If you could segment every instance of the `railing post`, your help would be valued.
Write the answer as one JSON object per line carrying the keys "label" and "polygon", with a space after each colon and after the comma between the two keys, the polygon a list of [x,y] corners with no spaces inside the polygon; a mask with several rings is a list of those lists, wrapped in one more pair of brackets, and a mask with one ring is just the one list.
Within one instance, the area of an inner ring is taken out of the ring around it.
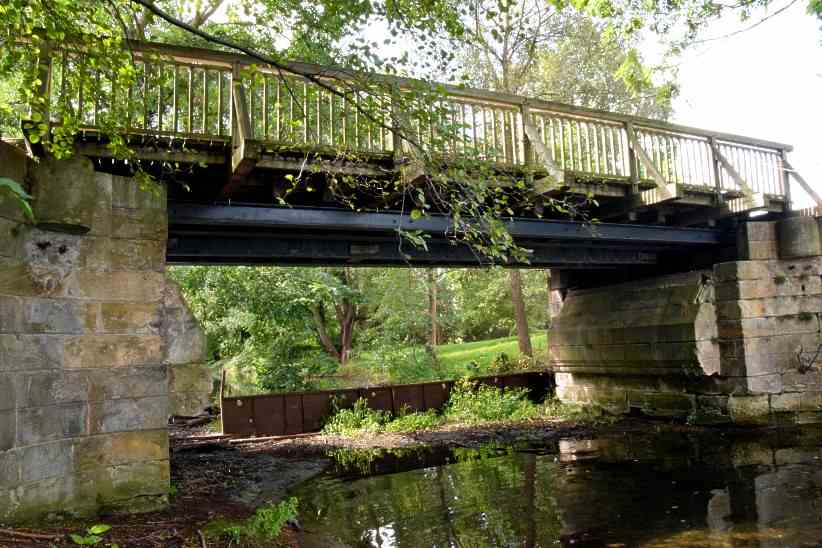
{"label": "railing post", "polygon": [[526,124],[530,123],[531,117],[530,109],[527,102],[523,102],[520,107],[520,111],[522,123],[523,145],[523,157],[525,166],[530,166],[534,164],[534,153],[533,146],[525,128],[526,128]]}
{"label": "railing post", "polygon": [[785,198],[785,210],[789,212],[792,208],[792,202],[790,188],[790,173],[788,169],[787,153],[782,149],[779,156],[779,172]]}
{"label": "railing post", "polygon": [[629,173],[631,185],[631,194],[639,194],[639,185],[640,179],[638,170],[639,166],[637,157],[633,147],[630,144],[630,136],[634,131],[633,122],[627,121],[624,124],[624,129],[626,133],[626,141],[629,163]]}
{"label": "railing post", "polygon": [[395,163],[403,160],[404,150],[403,139],[401,133],[404,127],[401,110],[397,102],[400,91],[398,87],[392,91],[390,99],[391,105],[391,112],[392,128],[391,132],[392,140],[393,155]]}
{"label": "railing post", "polygon": [[711,165],[714,178],[715,196],[717,205],[721,205],[724,201],[724,196],[722,191],[721,174],[721,165],[719,160],[715,151],[718,150],[718,145],[714,137],[709,137],[709,149]]}

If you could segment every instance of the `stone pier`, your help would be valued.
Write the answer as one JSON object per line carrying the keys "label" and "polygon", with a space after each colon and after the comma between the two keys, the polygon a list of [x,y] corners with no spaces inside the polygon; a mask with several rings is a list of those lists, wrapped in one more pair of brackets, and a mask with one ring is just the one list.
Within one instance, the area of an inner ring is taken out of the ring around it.
{"label": "stone pier", "polygon": [[607,272],[585,277],[581,273],[552,271],[551,309],[552,323],[549,333],[549,358],[556,372],[557,394],[562,401],[598,405],[616,413],[639,412],[651,416],[682,417],[698,422],[776,423],[789,422],[817,422],[822,420],[822,254],[820,247],[820,221],[811,217],[791,217],[780,221],[743,223],[738,229],[737,260],[720,262],[710,268],[610,284]]}
{"label": "stone pier", "polygon": [[180,296],[179,290],[165,276],[167,225],[165,194],[140,191],[133,180],[96,171],[91,161],[83,157],[57,162],[46,158],[35,164],[9,145],[0,144],[0,176],[22,181],[34,198],[36,225],[27,220],[7,192],[0,194],[0,523],[38,518],[52,513],[86,515],[104,511],[144,511],[164,506],[169,488],[168,415],[200,411],[208,402],[210,382],[204,367],[204,337]]}

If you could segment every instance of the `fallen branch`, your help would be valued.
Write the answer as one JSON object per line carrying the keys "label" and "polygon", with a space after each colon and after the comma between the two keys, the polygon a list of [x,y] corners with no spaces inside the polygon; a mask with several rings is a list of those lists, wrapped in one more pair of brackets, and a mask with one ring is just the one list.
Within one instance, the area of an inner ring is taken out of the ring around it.
{"label": "fallen branch", "polygon": [[12,536],[41,540],[57,540],[61,538],[61,535],[40,534],[36,533],[30,533],[8,529],[0,528],[0,534],[6,534]]}
{"label": "fallen branch", "polygon": [[197,530],[198,535],[200,539],[202,548],[207,548],[207,545],[205,537],[202,531],[201,530]]}

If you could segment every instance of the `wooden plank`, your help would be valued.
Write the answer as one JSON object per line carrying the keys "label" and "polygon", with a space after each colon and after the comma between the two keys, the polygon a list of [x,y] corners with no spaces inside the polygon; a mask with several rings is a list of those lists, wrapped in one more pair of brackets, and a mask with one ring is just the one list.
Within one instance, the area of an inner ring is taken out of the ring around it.
{"label": "wooden plank", "polygon": [[769,199],[762,193],[755,193],[752,195],[726,200],[717,207],[684,214],[671,218],[671,224],[677,226],[692,226],[706,224],[710,224],[720,219],[741,215],[745,215],[755,210],[781,211],[780,207],[774,208],[772,207]]}
{"label": "wooden plank", "polygon": [[320,171],[326,173],[354,175],[373,177],[384,177],[394,173],[394,169],[382,169],[364,164],[352,164],[339,161],[321,161],[304,162],[301,160],[296,160],[266,156],[265,152],[260,154],[260,160],[256,163],[255,167],[259,169],[278,170],[294,170],[298,171],[302,169],[308,172]]}

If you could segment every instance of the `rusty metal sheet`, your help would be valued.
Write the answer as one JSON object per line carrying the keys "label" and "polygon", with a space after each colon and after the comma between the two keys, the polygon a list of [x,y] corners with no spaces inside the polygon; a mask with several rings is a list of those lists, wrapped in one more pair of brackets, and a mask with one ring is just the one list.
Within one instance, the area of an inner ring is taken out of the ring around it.
{"label": "rusty metal sheet", "polygon": [[433,409],[437,410],[442,409],[448,400],[453,382],[451,381],[440,381],[442,382],[426,383],[423,385],[424,404],[426,409]]}
{"label": "rusty metal sheet", "polygon": [[257,435],[283,435],[286,433],[285,420],[285,406],[284,397],[280,395],[258,396],[254,402],[254,416]]}
{"label": "rusty metal sheet", "polygon": [[331,414],[331,400],[333,393],[329,392],[319,392],[317,393],[308,393],[302,395],[303,414],[303,424],[305,432],[313,432],[321,430],[327,417]]}
{"label": "rusty metal sheet", "polygon": [[400,385],[392,387],[393,397],[393,403],[395,412],[400,413],[404,406],[413,412],[425,410],[424,390],[422,385]]}
{"label": "rusty metal sheet", "polygon": [[335,402],[337,409],[348,409],[353,407],[355,403],[360,397],[360,391],[356,389],[347,389],[345,390],[336,390],[330,392]]}
{"label": "rusty metal sheet", "polygon": [[285,432],[287,435],[294,434],[299,434],[305,432],[303,421],[303,416],[302,395],[284,395],[285,405]]}
{"label": "rusty metal sheet", "polygon": [[479,377],[475,380],[481,385],[490,386],[498,388],[504,388],[504,378],[499,376],[487,376],[485,377]]}
{"label": "rusty metal sheet", "polygon": [[359,389],[361,396],[367,400],[369,409],[385,411],[389,413],[394,413],[393,405],[392,392],[390,387],[371,387]]}
{"label": "rusty metal sheet", "polygon": [[225,398],[222,402],[222,420],[224,433],[228,434],[246,436],[255,434],[254,411],[254,397],[238,397],[234,398]]}
{"label": "rusty metal sheet", "polygon": [[527,374],[515,374],[513,375],[508,375],[504,377],[501,377],[501,379],[505,388],[529,388],[529,380]]}

